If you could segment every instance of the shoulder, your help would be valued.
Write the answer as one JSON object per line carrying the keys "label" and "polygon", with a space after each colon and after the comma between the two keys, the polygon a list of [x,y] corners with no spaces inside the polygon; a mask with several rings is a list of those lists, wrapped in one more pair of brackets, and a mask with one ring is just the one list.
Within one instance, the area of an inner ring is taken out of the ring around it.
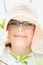
{"label": "shoulder", "polygon": [[31,65],[43,65],[43,55],[41,54],[42,55],[34,53],[33,53],[32,52],[31,57],[32,58],[28,59],[28,64]]}
{"label": "shoulder", "polygon": [[39,54],[33,53],[35,60],[34,58],[36,65],[43,65],[43,54]]}
{"label": "shoulder", "polygon": [[2,64],[3,65],[3,62],[8,65],[12,65],[13,62],[14,64],[14,60],[10,54],[9,55],[10,50],[7,49],[9,48],[5,48],[4,52],[3,53],[0,57],[0,62],[1,64],[0,65]]}

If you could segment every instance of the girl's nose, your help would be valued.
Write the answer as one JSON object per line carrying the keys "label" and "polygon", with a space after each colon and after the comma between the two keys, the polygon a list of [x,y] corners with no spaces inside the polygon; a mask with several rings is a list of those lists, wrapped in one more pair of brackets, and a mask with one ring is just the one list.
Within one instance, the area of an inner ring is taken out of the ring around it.
{"label": "girl's nose", "polygon": [[24,31],[23,27],[20,25],[17,30],[17,31],[22,32]]}

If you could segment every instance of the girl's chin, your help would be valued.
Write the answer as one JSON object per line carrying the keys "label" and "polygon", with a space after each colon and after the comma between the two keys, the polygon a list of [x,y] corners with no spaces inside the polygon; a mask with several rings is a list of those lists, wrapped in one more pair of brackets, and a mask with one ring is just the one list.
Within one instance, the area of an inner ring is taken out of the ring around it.
{"label": "girl's chin", "polygon": [[18,43],[16,40],[15,44],[17,44],[22,45],[26,43],[22,41],[23,42],[19,41]]}
{"label": "girl's chin", "polygon": [[26,42],[22,40],[21,42],[21,40],[17,41],[17,40],[11,43],[15,45],[21,45],[19,46],[26,44]]}

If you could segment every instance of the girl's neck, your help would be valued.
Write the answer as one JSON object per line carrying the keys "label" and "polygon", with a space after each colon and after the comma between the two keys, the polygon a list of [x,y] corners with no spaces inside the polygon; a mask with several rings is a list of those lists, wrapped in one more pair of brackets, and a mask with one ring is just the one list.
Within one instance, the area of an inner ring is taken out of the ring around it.
{"label": "girl's neck", "polygon": [[11,48],[11,53],[12,51],[15,55],[19,56],[21,52],[24,56],[25,55],[28,54],[32,52],[31,47],[31,45],[26,47],[24,47],[20,46],[22,47],[16,46],[13,45]]}

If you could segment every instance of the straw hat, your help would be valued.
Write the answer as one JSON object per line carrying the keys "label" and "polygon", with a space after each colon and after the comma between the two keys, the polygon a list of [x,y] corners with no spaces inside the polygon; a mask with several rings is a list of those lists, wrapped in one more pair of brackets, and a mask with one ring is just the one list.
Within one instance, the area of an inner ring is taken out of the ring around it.
{"label": "straw hat", "polygon": [[[30,2],[29,4],[30,0],[18,0],[20,1],[16,0],[6,0],[5,2],[6,6],[7,10],[6,8],[7,12],[6,17],[7,21],[5,25],[5,30],[10,19],[14,17],[15,18],[17,16],[24,16],[25,17],[26,16],[28,20],[35,24],[36,24],[36,28],[34,36],[32,43],[32,46],[31,47],[33,52],[40,54],[43,54],[43,26],[42,28],[40,23],[42,23],[42,21],[40,21],[36,10],[32,7],[31,6]],[[25,18],[24,19],[25,21]]]}

